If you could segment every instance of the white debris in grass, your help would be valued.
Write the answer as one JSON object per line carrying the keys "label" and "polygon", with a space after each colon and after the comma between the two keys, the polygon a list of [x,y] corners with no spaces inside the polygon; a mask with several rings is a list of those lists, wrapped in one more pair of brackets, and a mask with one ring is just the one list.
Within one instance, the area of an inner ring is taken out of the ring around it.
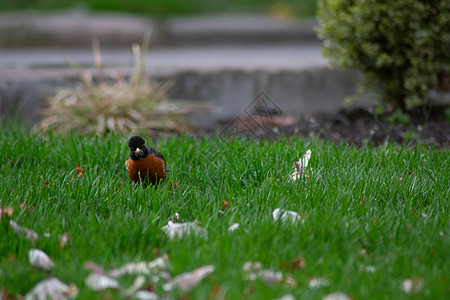
{"label": "white debris in grass", "polygon": [[37,283],[25,296],[25,300],[45,300],[49,299],[58,300],[72,299],[77,297],[78,292],[78,288],[74,285],[68,285],[64,283],[55,277],[51,277],[43,280]]}
{"label": "white debris in grass", "polygon": [[10,226],[17,234],[25,236],[26,239],[33,242],[38,240],[39,236],[40,235],[36,232],[28,228],[21,226],[16,222],[12,220],[10,220]]}
{"label": "white debris in grass", "polygon": [[133,296],[133,298],[140,300],[158,300],[159,298],[157,294],[153,292],[144,290],[139,290],[141,291],[137,291]]}
{"label": "white debris in grass", "polygon": [[259,279],[260,279],[267,283],[278,283],[282,281],[283,279],[283,274],[280,272],[275,271],[268,269],[262,269],[262,265],[261,262],[256,261],[256,262],[245,262],[242,269],[244,274],[244,279],[252,281]]}
{"label": "white debris in grass", "polygon": [[240,226],[239,223],[233,223],[235,224],[231,224],[228,228],[228,232],[232,232],[236,231],[239,227]]}
{"label": "white debris in grass", "polygon": [[52,269],[54,267],[54,263],[47,254],[43,251],[39,249],[35,249],[33,248],[28,251],[28,256],[29,262],[32,266],[42,270],[48,271]]}
{"label": "white debris in grass", "polygon": [[69,244],[69,240],[70,236],[69,233],[66,232],[58,236],[59,242],[60,244],[60,248],[63,249]]}
{"label": "white debris in grass", "polygon": [[119,277],[126,274],[139,274],[146,275],[150,274],[153,270],[166,270],[168,267],[167,256],[161,256],[149,262],[144,261],[140,262],[131,262],[125,264],[119,268],[115,269],[109,271],[109,276],[114,277]]}
{"label": "white debris in grass", "polygon": [[280,208],[276,208],[272,213],[272,214],[274,221],[275,221],[281,220],[282,224],[288,224],[288,223],[292,224],[296,224],[298,222],[302,220],[300,214],[294,211],[285,210]]}
{"label": "white debris in grass", "polygon": [[141,275],[140,275],[136,277],[132,285],[127,289],[124,292],[125,297],[128,298],[132,297],[133,295],[145,285],[146,280],[145,276]]}
{"label": "white debris in grass", "polygon": [[213,272],[214,272],[215,268],[213,265],[205,265],[194,270],[190,272],[183,273],[175,277],[168,283],[164,284],[163,288],[165,291],[169,291],[175,288],[179,288],[183,292],[188,292],[192,291],[195,286],[202,280],[207,276]]}
{"label": "white debris in grass", "polygon": [[308,280],[308,287],[311,288],[318,288],[325,287],[329,286],[329,282],[326,278],[318,277],[313,277]]}
{"label": "white debris in grass", "polygon": [[119,285],[118,281],[114,278],[98,273],[92,273],[85,278],[85,283],[88,288],[95,291],[100,291],[111,288],[112,289],[119,289]]}
{"label": "white debris in grass", "polygon": [[207,233],[205,229],[199,226],[198,226],[197,222],[174,223],[173,221],[169,221],[167,225],[163,226],[161,230],[165,232],[169,238],[170,239],[180,238],[188,234],[193,234],[203,238],[207,238]]}
{"label": "white debris in grass", "polygon": [[352,298],[346,294],[341,292],[335,292],[328,294],[323,297],[322,300],[351,300]]}
{"label": "white debris in grass", "polygon": [[311,157],[311,150],[307,150],[307,152],[300,158],[298,162],[294,162],[295,170],[290,176],[291,180],[297,180],[301,178],[303,176],[307,178],[308,178],[307,172],[307,168],[309,161]]}
{"label": "white debris in grass", "polygon": [[402,283],[402,291],[406,293],[407,294],[418,293],[423,287],[423,282],[422,278],[417,277],[415,278],[408,278],[403,280]]}

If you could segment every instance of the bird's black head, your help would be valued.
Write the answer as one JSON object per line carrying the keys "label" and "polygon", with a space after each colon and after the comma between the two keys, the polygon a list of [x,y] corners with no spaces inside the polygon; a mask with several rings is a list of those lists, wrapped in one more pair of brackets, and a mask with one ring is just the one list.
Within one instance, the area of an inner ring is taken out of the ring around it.
{"label": "bird's black head", "polygon": [[128,143],[128,145],[130,149],[130,155],[131,159],[135,160],[135,161],[141,158],[148,156],[148,150],[146,146],[145,145],[145,141],[139,136],[135,136],[131,137]]}

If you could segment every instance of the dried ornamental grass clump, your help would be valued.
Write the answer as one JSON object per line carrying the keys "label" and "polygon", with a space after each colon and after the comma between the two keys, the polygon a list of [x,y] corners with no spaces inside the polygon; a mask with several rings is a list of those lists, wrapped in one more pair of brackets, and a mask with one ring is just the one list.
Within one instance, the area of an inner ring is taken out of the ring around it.
{"label": "dried ornamental grass clump", "polygon": [[122,77],[117,79],[112,83],[103,80],[101,58],[98,43],[94,43],[94,55],[98,78],[98,83],[94,82],[92,72],[78,70],[81,85],[73,88],[60,88],[55,95],[49,98],[49,105],[43,112],[43,118],[39,127],[44,131],[50,130],[63,134],[72,131],[85,135],[101,135],[119,132],[127,134],[134,131],[147,130],[151,132],[160,131],[188,131],[192,129],[185,115],[192,108],[186,100],[184,103],[169,101],[166,93],[172,82],[150,84],[145,72],[145,40],[144,47],[136,44],[132,46],[134,65],[132,73],[128,79]]}

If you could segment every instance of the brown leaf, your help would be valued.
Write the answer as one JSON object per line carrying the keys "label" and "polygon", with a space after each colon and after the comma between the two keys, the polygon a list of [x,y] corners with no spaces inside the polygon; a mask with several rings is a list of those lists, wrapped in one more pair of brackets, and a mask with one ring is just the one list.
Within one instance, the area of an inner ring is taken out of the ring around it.
{"label": "brown leaf", "polygon": [[222,201],[223,206],[225,209],[228,208],[229,204],[229,202],[225,200]]}
{"label": "brown leaf", "polygon": [[8,206],[3,208],[0,207],[0,221],[4,216],[9,218],[13,215],[14,211],[15,210],[11,207]]}
{"label": "brown leaf", "polygon": [[281,262],[280,265],[281,268],[287,268],[291,270],[296,270],[301,269],[305,267],[305,262],[304,258],[300,257],[296,257],[295,259],[290,262],[286,263],[287,262]]}

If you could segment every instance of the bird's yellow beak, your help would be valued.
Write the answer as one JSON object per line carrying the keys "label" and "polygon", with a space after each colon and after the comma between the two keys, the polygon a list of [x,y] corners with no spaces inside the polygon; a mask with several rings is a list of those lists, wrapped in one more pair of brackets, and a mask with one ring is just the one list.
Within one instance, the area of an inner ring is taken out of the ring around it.
{"label": "bird's yellow beak", "polygon": [[135,152],[138,153],[142,152],[143,151],[139,148],[136,148]]}

